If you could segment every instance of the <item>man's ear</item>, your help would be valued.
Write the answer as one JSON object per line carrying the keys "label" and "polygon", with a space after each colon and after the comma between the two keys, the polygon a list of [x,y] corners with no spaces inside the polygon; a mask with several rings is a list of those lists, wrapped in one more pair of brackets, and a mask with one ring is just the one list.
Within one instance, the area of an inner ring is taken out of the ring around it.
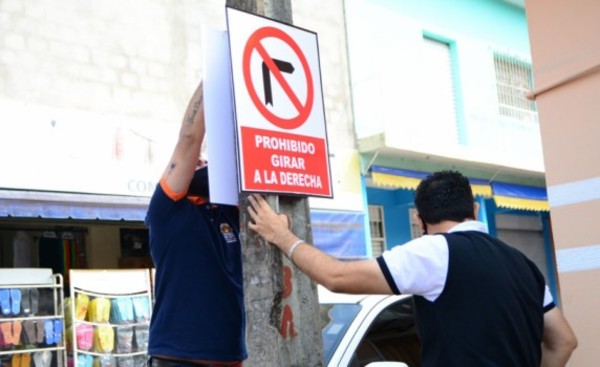
{"label": "man's ear", "polygon": [[473,217],[476,221],[478,218],[479,214],[479,210],[480,206],[478,202],[474,202],[474,213]]}
{"label": "man's ear", "polygon": [[418,213],[419,212],[415,212],[414,214],[413,212],[413,217],[414,221],[416,221],[419,227],[421,233],[425,231],[425,226],[424,222]]}

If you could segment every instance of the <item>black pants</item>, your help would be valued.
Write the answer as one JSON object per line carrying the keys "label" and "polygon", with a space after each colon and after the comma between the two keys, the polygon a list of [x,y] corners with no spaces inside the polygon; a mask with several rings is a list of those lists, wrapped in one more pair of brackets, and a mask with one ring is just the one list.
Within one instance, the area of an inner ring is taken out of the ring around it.
{"label": "black pants", "polygon": [[[150,367],[226,367],[226,365],[220,364],[203,364],[184,361],[171,360],[158,358],[154,357],[149,357],[147,366]],[[240,362],[238,366],[243,366]]]}

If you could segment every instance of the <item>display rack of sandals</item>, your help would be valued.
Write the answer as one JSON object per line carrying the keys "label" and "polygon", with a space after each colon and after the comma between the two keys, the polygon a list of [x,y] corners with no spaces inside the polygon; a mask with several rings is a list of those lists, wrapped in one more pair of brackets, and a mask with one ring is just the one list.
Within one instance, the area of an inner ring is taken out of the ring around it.
{"label": "display rack of sandals", "polygon": [[5,268],[0,270],[0,365],[15,367],[59,367],[66,366],[66,353],[64,329],[64,292],[63,279],[61,275],[52,273],[52,269],[38,268]]}
{"label": "display rack of sandals", "polygon": [[74,367],[145,367],[147,363],[147,353],[148,337],[151,308],[151,287],[148,269],[114,270],[78,270],[70,270],[70,297],[65,300],[67,333],[67,340],[69,359]]}

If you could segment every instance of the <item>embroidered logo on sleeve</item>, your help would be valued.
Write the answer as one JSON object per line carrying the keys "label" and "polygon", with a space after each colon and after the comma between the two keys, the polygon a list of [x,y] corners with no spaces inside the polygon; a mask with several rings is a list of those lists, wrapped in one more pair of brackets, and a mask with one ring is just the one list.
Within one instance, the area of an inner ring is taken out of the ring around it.
{"label": "embroidered logo on sleeve", "polygon": [[237,239],[235,235],[232,227],[227,223],[221,223],[220,226],[220,230],[223,236],[223,237],[227,243],[233,243],[237,242]]}

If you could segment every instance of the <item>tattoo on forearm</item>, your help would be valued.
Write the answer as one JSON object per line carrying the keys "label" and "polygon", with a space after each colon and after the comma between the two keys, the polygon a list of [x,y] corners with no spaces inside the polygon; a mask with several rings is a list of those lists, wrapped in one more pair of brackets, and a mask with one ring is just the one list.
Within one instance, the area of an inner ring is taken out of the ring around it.
{"label": "tattoo on forearm", "polygon": [[165,173],[166,177],[170,176],[170,175],[174,170],[175,169],[177,164],[175,162],[171,162],[169,165],[168,169]]}
{"label": "tattoo on forearm", "polygon": [[194,119],[201,104],[203,100],[203,95],[200,95],[198,99],[194,102],[192,111],[191,112],[188,116],[187,119],[187,123],[189,124],[193,124]]}

